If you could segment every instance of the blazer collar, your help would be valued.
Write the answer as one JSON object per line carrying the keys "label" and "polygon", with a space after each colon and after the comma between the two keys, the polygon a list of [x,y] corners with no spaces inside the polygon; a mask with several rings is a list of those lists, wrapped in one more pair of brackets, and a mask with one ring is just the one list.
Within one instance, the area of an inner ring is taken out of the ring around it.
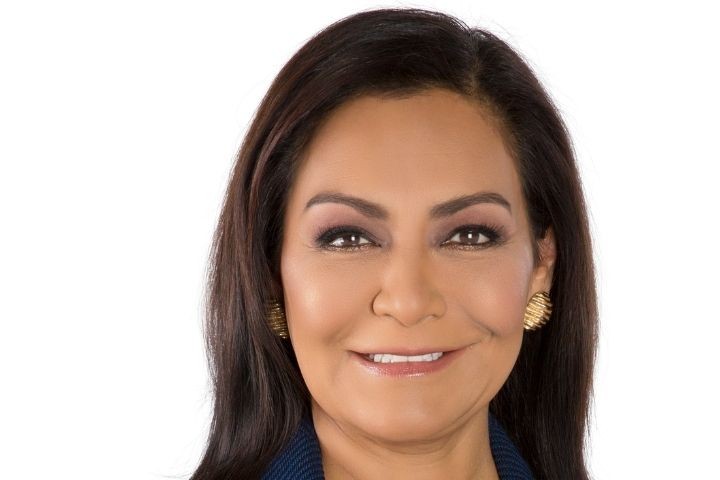
{"label": "blazer collar", "polygon": [[[262,480],[324,480],[321,453],[318,439],[311,418],[307,415],[301,423],[296,433],[288,445],[272,462],[264,475]],[[529,467],[503,428],[493,414],[489,412],[488,416],[491,451],[500,480],[534,480]]]}

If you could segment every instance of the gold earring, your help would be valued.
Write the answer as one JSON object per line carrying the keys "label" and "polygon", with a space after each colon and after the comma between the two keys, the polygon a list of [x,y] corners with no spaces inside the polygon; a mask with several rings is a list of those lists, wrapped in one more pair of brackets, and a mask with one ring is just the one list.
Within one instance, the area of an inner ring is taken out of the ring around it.
{"label": "gold earring", "polygon": [[524,318],[524,329],[530,331],[538,329],[544,325],[549,319],[552,312],[552,304],[549,296],[547,292],[536,292],[531,298],[526,308]]}
{"label": "gold earring", "polygon": [[269,323],[276,335],[282,338],[287,339],[289,335],[286,319],[284,313],[280,304],[277,300],[273,300],[270,304],[268,313]]}

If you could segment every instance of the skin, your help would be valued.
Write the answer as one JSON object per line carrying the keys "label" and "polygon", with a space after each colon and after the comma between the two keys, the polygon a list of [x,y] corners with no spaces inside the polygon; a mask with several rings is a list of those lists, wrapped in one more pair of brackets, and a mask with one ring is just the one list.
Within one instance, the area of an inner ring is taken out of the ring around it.
{"label": "skin", "polygon": [[[498,479],[489,444],[488,405],[509,376],[521,348],[524,309],[533,293],[550,290],[556,248],[552,229],[540,240],[541,263],[534,267],[527,213],[518,173],[495,122],[479,104],[448,90],[434,89],[403,99],[383,99],[367,96],[352,100],[331,113],[308,145],[291,189],[285,217],[281,261],[281,278],[289,332],[301,372],[312,396],[312,414],[327,479]],[[397,345],[412,347],[468,347],[447,368],[429,375],[399,378],[372,375],[362,368],[352,352]],[[511,211],[495,203],[476,203],[446,218],[432,219],[428,213],[435,204],[480,191],[497,192],[510,203]],[[369,218],[347,204],[328,202],[304,207],[315,194],[326,191],[340,192],[376,203],[387,209],[388,219]],[[353,251],[318,247],[317,236],[336,225],[350,225],[362,233],[340,233],[329,241],[336,247],[356,247]],[[465,224],[502,226],[501,241],[492,244],[490,235],[455,230]]]}

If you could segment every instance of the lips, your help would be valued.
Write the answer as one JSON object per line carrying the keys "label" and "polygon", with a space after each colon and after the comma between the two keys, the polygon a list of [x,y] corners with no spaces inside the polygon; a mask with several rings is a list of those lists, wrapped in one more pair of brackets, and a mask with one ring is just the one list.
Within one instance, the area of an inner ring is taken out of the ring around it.
{"label": "lips", "polygon": [[390,363],[413,361],[434,361],[444,355],[442,352],[436,352],[422,355],[410,356],[387,354],[369,354],[365,357],[375,362]]}
{"label": "lips", "polygon": [[418,348],[396,347],[379,348],[375,347],[369,350],[358,350],[354,352],[361,355],[380,354],[388,354],[400,356],[415,356],[436,353],[448,353],[458,349],[454,347],[449,347],[424,347]]}
{"label": "lips", "polygon": [[[447,351],[437,359],[432,361],[417,361],[390,363],[379,363],[368,359],[366,355],[357,352],[353,352],[353,357],[363,369],[366,372],[374,376],[399,378],[404,377],[414,377],[423,376],[444,370],[454,362],[454,360],[467,350],[464,346],[463,348]],[[432,349],[410,350],[415,353],[419,351],[430,353]],[[408,352],[408,349],[395,349],[404,352]],[[386,351],[378,353],[390,353]],[[435,353],[440,350],[434,350]]]}

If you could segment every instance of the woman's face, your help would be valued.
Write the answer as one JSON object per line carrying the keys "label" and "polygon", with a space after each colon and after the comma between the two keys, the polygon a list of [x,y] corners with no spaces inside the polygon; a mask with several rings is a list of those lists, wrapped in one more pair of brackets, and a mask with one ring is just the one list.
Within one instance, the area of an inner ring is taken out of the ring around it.
{"label": "woman's face", "polygon": [[[540,246],[545,261],[534,269],[528,221],[519,178],[512,159],[493,123],[474,102],[446,90],[436,89],[404,99],[358,98],[338,108],[321,127],[306,150],[288,197],[281,258],[281,275],[289,333],[302,375],[313,398],[313,406],[339,424],[375,438],[398,442],[434,436],[488,412],[486,408],[510,374],[522,344],[524,308],[534,292],[550,290],[554,244],[551,231]],[[400,353],[405,350],[435,352],[457,350],[438,370],[394,375],[383,374],[359,354],[368,353]]]}

